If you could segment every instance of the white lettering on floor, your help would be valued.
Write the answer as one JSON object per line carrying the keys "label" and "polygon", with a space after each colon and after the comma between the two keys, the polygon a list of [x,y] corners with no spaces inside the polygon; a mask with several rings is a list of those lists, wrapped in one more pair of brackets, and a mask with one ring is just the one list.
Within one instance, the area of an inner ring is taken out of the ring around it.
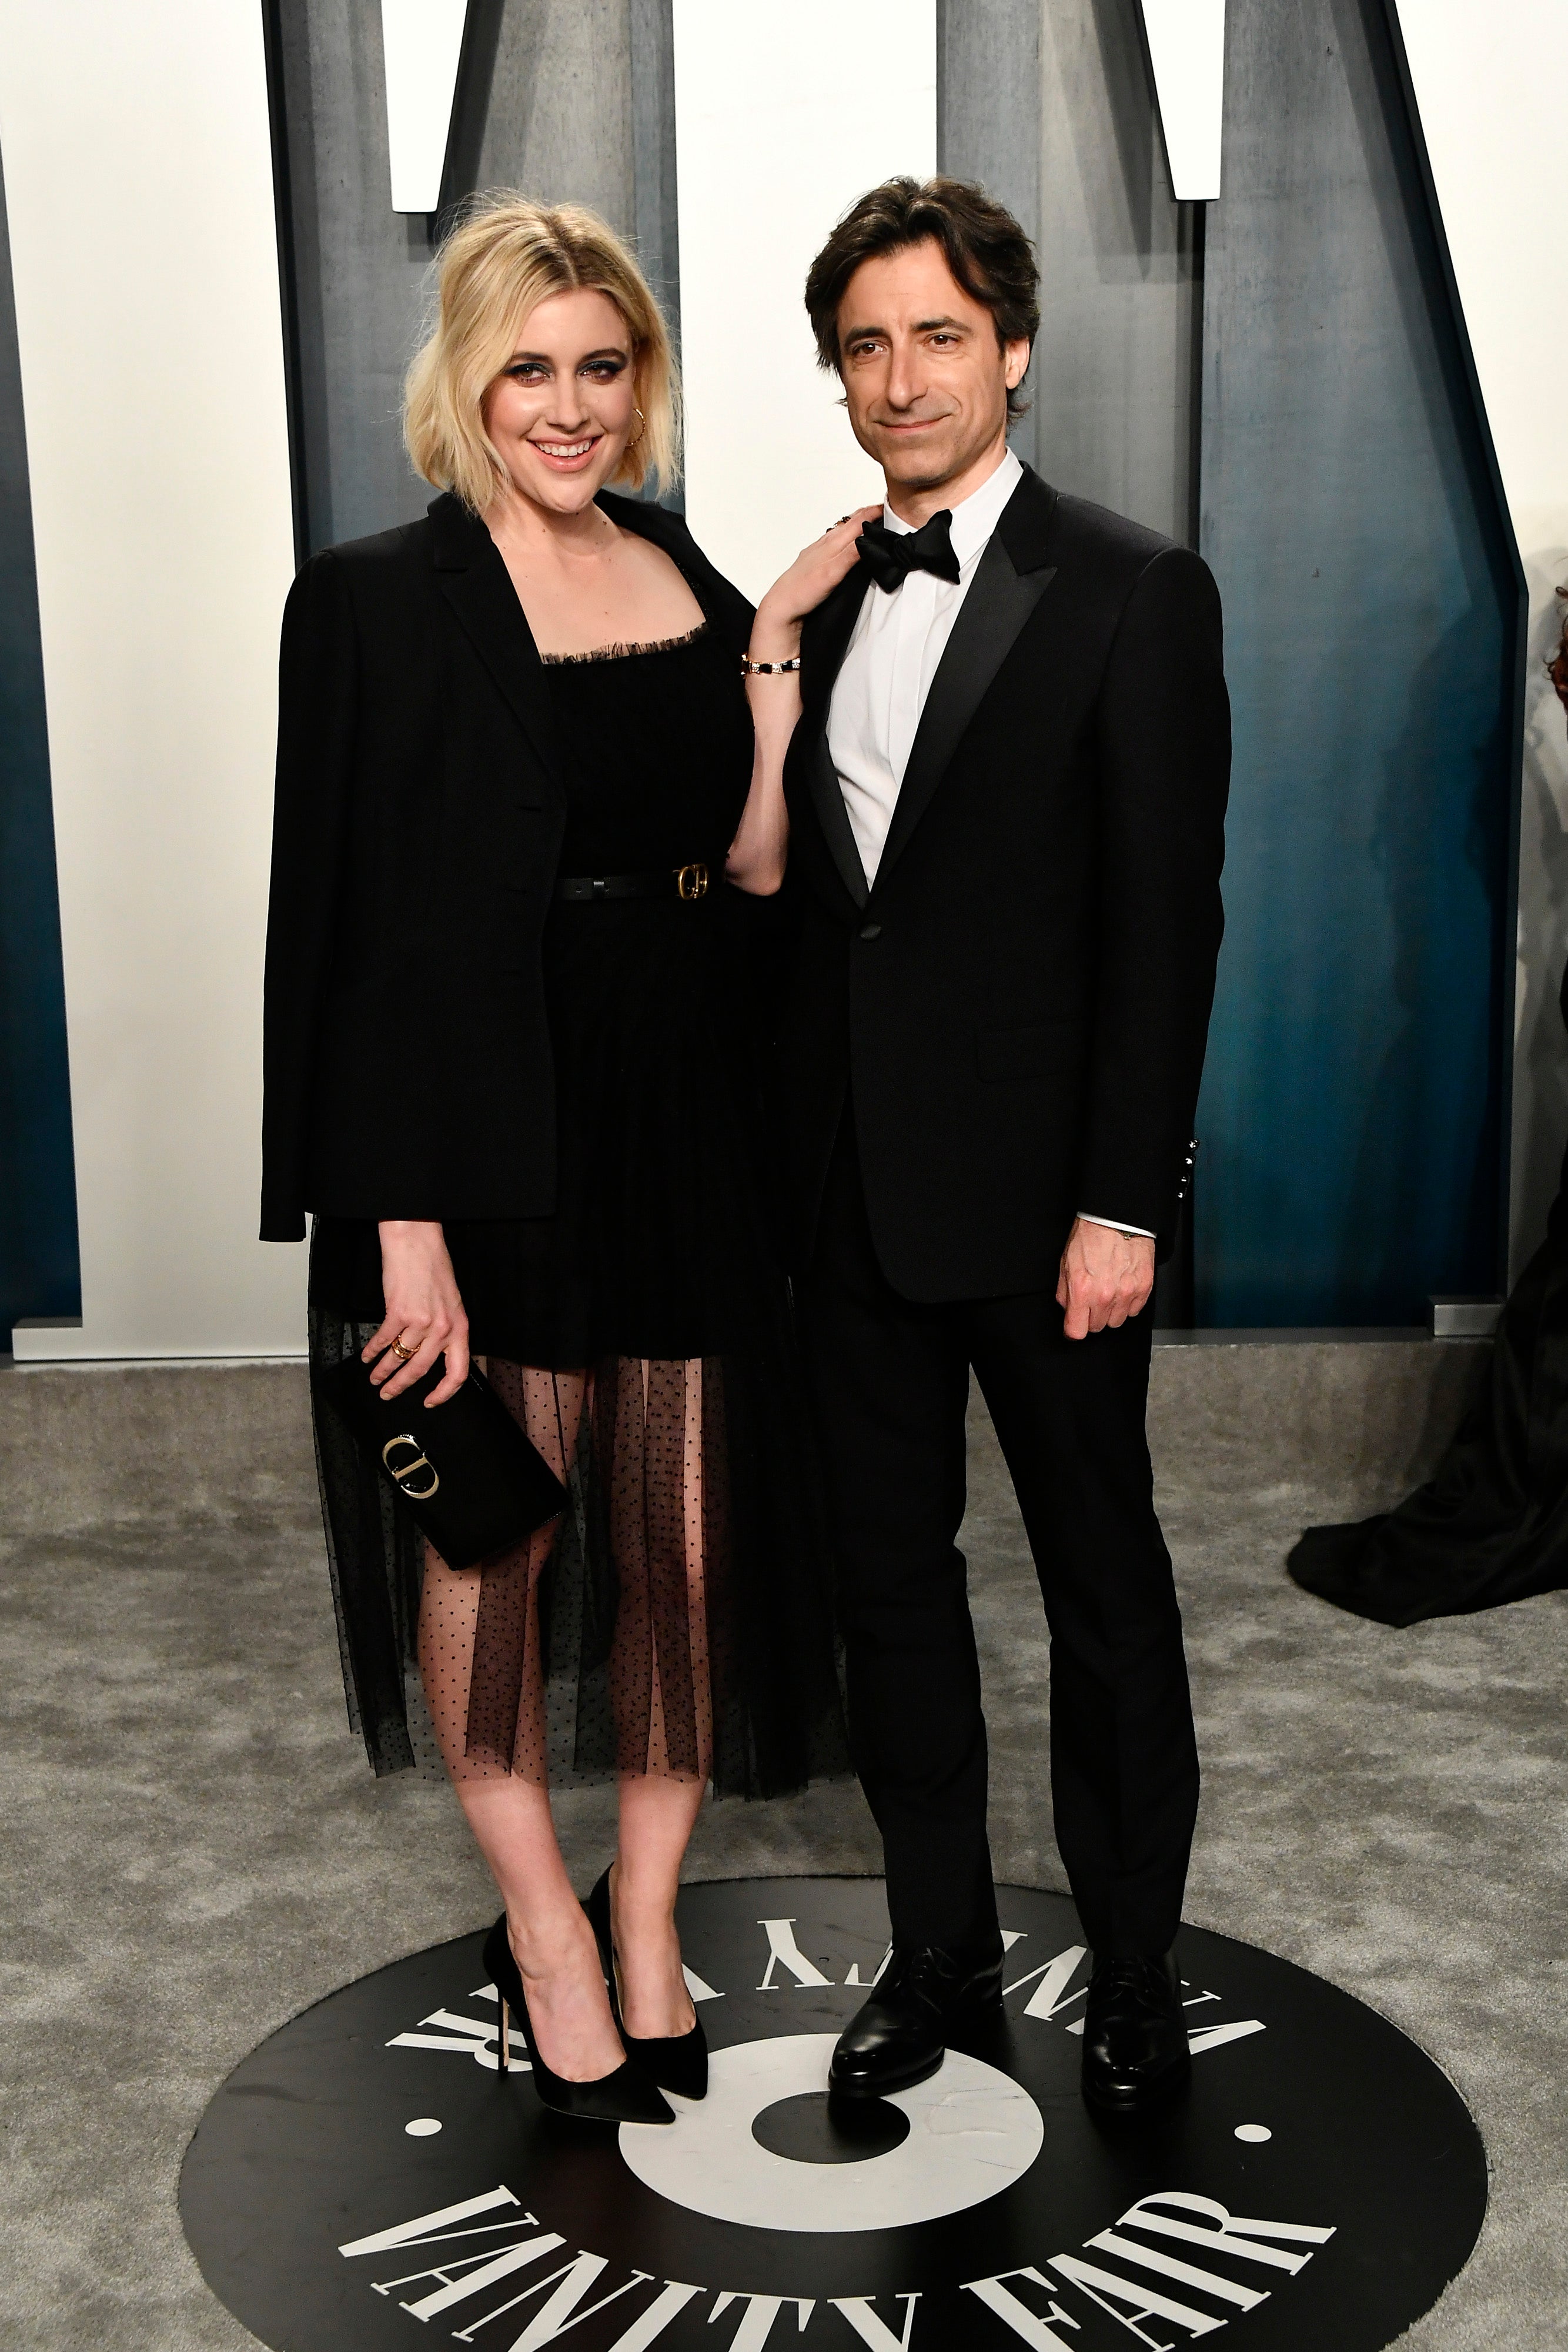
{"label": "white lettering on floor", "polygon": [[[1219,2247],[1255,2263],[1298,2273],[1312,2257],[1309,2253],[1294,2257],[1261,2242],[1270,2238],[1318,2247],[1333,2236],[1333,2228],[1250,2220],[1233,2216],[1217,2200],[1192,2192],[1174,2190],[1147,2195],[1121,2217],[1119,2227],[1134,2226],[1150,2232],[1198,2246]],[[1173,2206],[1180,2212],[1208,2215],[1214,2226],[1199,2226],[1172,2219],[1160,2209]]]}
{"label": "white lettering on floor", "polygon": [[[1050,1960],[1029,1970],[1004,1988],[1004,1999],[1040,1979],[1021,2014],[1033,2020],[1052,2021],[1086,1996],[1088,1983],[1068,1990],[1081,1964],[1090,1957],[1086,1947],[1068,1947]],[[1265,2031],[1264,2021],[1250,2018],[1188,2032],[1188,2048],[1193,2056]],[[1192,1999],[1183,2002],[1184,2009],[1198,2006],[1223,1997],[1202,1990]],[[1067,2021],[1064,2030],[1071,2035],[1082,2036],[1085,2028],[1082,2016]]]}
{"label": "white lettering on floor", "polygon": [[654,2301],[616,2340],[609,2352],[644,2352],[695,2297],[707,2291],[698,2286],[670,2281],[665,2283]]}
{"label": "white lettering on floor", "polygon": [[1268,2292],[1234,2282],[1140,2243],[1113,2230],[1105,2230],[1085,2242],[1093,2250],[1120,2257],[1136,2269],[1148,2269],[1182,2285],[1207,2290],[1221,2301],[1231,2303],[1246,2313],[1268,2298]]}
{"label": "white lettering on floor", "polygon": [[802,2299],[723,2291],[718,2293],[706,2324],[713,2325],[735,2302],[745,2302],[747,2308],[729,2347],[729,2352],[762,2352],[775,2321],[787,2301],[796,2303],[798,2332],[803,2332],[815,2307],[815,2298]]}
{"label": "white lettering on floor", "polygon": [[[1022,2266],[985,2280],[967,2284],[962,2291],[972,2293],[1035,2352],[1072,2352],[1072,2348],[1014,2294],[1005,2282],[1014,2278],[1024,2278],[1049,2293],[1054,2284],[1031,2266]],[[1054,2301],[1050,2305],[1049,2318],[1078,2330],[1082,2325]]]}
{"label": "white lettering on floor", "polygon": [[[494,1987],[485,1984],[468,1996],[475,2000],[486,2000],[497,2004],[497,2022],[442,2008],[418,2021],[423,2028],[442,2028],[441,2032],[405,2032],[393,2036],[385,2046],[423,2049],[470,2056],[479,2065],[491,2071],[498,2071],[498,1996]],[[524,2037],[515,2025],[508,2029],[508,2047],[512,2063],[526,2072],[530,2066]]]}
{"label": "white lettering on floor", "polygon": [[[496,2249],[494,2243],[466,2254],[447,2256],[414,2272],[371,2283],[375,2292],[383,2295],[433,2278],[441,2284],[429,2293],[413,2300],[399,2296],[400,2307],[424,2322],[565,2244],[559,2233],[547,2233]],[[430,2248],[472,2238],[495,2239],[497,2232],[537,2228],[537,2216],[522,2210],[517,2196],[503,2185],[486,2193],[340,2246],[340,2252],[348,2259],[412,2247]],[[451,2226],[503,2206],[516,2209],[506,2221],[464,2230]]]}
{"label": "white lettering on floor", "polygon": [[[541,2352],[582,2322],[591,2319],[641,2285],[652,2284],[652,2274],[634,2270],[627,2282],[580,2310],[579,2306],[609,2266],[608,2259],[581,2250],[575,2258],[455,2334],[456,2340],[472,2345],[476,2335],[536,2294],[553,2285],[557,2291],[512,2341],[507,2352]],[[606,2352],[644,2352],[704,2288],[684,2283],[666,2280],[655,2297],[606,2348]]]}
{"label": "white lettering on floor", "polygon": [[[371,2283],[383,2296],[431,2279],[440,2283],[421,2297],[399,2297],[400,2307],[425,2324],[567,2244],[559,2232],[547,2232],[496,2248],[496,2235],[538,2229],[537,2216],[523,2210],[515,2193],[503,2186],[345,2243],[338,2251],[348,2259],[412,2248],[431,2249],[480,2237],[493,2242],[472,2252],[447,2255],[414,2273]],[[571,2260],[454,2332],[456,2341],[472,2344],[476,2334],[535,2294],[554,2285],[556,2291],[509,2346],[508,2352],[539,2352],[640,2285],[652,2284],[652,2274],[634,2270],[626,2283],[581,2310],[579,2306],[608,2267],[607,2258],[581,2250]],[[693,2300],[709,2290],[694,2284],[666,2280],[656,2295],[605,2352],[645,2352]],[[507,2209],[506,2219],[461,2228],[501,2209]],[[809,2300],[801,2308],[807,2317],[812,2306]]]}
{"label": "white lettering on floor", "polygon": [[[1082,2294],[1153,2352],[1177,2352],[1173,2339],[1148,2332],[1143,2323],[1161,2320],[1195,2340],[1223,2328],[1228,2317],[1125,2273],[1143,2271],[1234,2312],[1253,2311],[1271,2292],[1207,2266],[1219,2254],[1294,2278],[1335,2233],[1333,2226],[1234,2216],[1219,2200],[1186,2189],[1151,2191],[1085,2242],[1084,2249],[1124,2265],[1116,2271],[1075,2253],[1054,2253],[1046,2266],[1023,2265],[961,2285],[1033,2352],[1075,2352],[1061,2329],[1079,2335],[1083,2323],[1061,2298]],[[350,2260],[418,2248],[423,2252],[483,2240],[468,2252],[449,2252],[413,2273],[370,2282],[379,2294],[423,2284],[423,2294],[398,2296],[400,2307],[423,2323],[448,2313],[566,2245],[559,2232],[538,2231],[538,2220],[504,2184],[476,2196],[343,2243],[338,2251]],[[583,2249],[453,2333],[465,2345],[536,2295],[549,2294],[504,2352],[544,2352],[576,2327],[655,2280],[641,2270],[590,2302],[610,2265],[609,2259]],[[727,2352],[764,2352],[783,2308],[794,2304],[797,2332],[803,2333],[817,2306],[815,2298],[719,2290],[667,2279],[604,2352],[645,2352],[699,2295],[713,2294],[710,2326],[737,2305],[744,2306]],[[874,2308],[876,2297],[836,2297],[828,2305],[872,2352],[911,2352],[920,2294],[893,2296],[904,2308],[899,2333]],[[1043,2314],[1026,2302],[1013,2282],[1026,2282],[1047,2299]],[[1149,2238],[1203,2252],[1205,2263],[1170,2253]]]}
{"label": "white lettering on floor", "polygon": [[1188,2033],[1188,2044],[1191,2054],[1196,2055],[1265,2031],[1263,2021],[1250,2019],[1228,2022]]}
{"label": "white lettering on floor", "polygon": [[894,2299],[905,2305],[902,2335],[896,2336],[873,2309],[873,2299],[863,2297],[834,2298],[831,2306],[839,2311],[873,2352],[908,2352],[919,2294],[898,2294]]}
{"label": "white lettering on floor", "polygon": [[[340,2253],[347,2258],[371,2253],[429,2239],[433,2233],[444,2232],[447,2225],[503,2206],[520,2208],[520,2200],[504,2185],[494,2189],[340,2246]],[[532,2225],[535,2216],[520,2214],[520,2220]]]}
{"label": "white lettering on floor", "polygon": [[775,1990],[774,1972],[776,1967],[782,1966],[794,1977],[798,1988],[826,1987],[833,1982],[800,1952],[794,1933],[795,1921],[792,1917],[759,1920],[758,1924],[766,1931],[768,1941],[768,1958],[763,1979],[757,1989],[760,1991]]}
{"label": "white lettering on floor", "polygon": [[[1312,2256],[1283,2251],[1286,2246],[1322,2247],[1335,2234],[1333,2227],[1234,2217],[1219,2201],[1185,2189],[1150,2192],[1123,2214],[1117,2223],[1088,2239],[1085,2247],[1246,2313],[1266,2300],[1270,2293],[1124,2234],[1132,2230],[1296,2275]],[[1024,2279],[1052,2297],[1077,2290],[1154,2352],[1176,2352],[1171,2340],[1147,2333],[1141,2323],[1158,2318],[1186,2330],[1191,2340],[1219,2330],[1227,2319],[1074,2254],[1051,2256],[1049,2271],[1027,2265],[964,2285],[1034,2352],[1071,2352],[1053,2327],[1082,2325],[1055,2299],[1042,2319],[1008,2282]]]}
{"label": "white lettering on floor", "polygon": [[1066,1990],[1080,1964],[1087,1958],[1087,1948],[1075,1946],[1067,1948],[1045,1964],[1029,1971],[1004,1990],[1004,1999],[1038,1977],[1041,1979],[1024,2009],[1024,2016],[1050,2020],[1070,2002],[1082,1997],[1087,1987],[1081,1987],[1078,1991],[1068,1996]]}
{"label": "white lettering on floor", "polygon": [[1223,2327],[1226,2321],[1071,2255],[1051,2257],[1052,2267],[1149,2347],[1149,2352],[1175,2352],[1175,2347],[1146,2335],[1139,2323],[1156,2315],[1185,2327],[1194,2339]]}
{"label": "white lettering on floor", "polygon": [[[634,2270],[626,2283],[581,2311],[578,2307],[609,2266],[609,2259],[582,2250],[568,2263],[526,2289],[501,2309],[509,2309],[552,2284],[557,2290],[513,2341],[509,2352],[541,2352],[573,2326],[593,2316],[638,2285],[649,2283],[652,2274]],[[501,2315],[498,2310],[459,2335],[466,2341],[476,2330]]]}

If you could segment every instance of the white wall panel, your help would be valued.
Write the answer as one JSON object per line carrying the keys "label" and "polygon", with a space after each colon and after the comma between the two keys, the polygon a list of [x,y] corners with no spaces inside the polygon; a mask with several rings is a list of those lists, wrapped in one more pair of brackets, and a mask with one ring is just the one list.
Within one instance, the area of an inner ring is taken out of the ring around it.
{"label": "white wall panel", "polygon": [[19,1358],[297,1353],[303,1343],[303,1253],[256,1243],[262,967],[278,615],[293,567],[281,336],[261,12],[253,0],[0,0],[0,143],[7,185],[46,677],[69,1039],[83,1295],[79,1328],[17,1328]]}
{"label": "white wall panel", "polygon": [[801,298],[807,268],[835,220],[860,193],[896,172],[925,177],[936,170],[936,0],[798,0],[787,12],[741,0],[674,0],[674,48],[683,354],[687,410],[687,518],[699,542],[717,566],[755,599],[810,540],[843,511],[881,497],[881,474],[852,441],[835,380],[819,373]]}
{"label": "white wall panel", "polygon": [[399,214],[430,215],[438,207],[468,0],[382,0],[382,13],[392,206]]}
{"label": "white wall panel", "polygon": [[1143,0],[1143,16],[1167,157],[1173,196],[1179,201],[1209,201],[1220,197],[1221,183],[1225,44],[1225,0]]}
{"label": "white wall panel", "polygon": [[1559,0],[1398,0],[1399,16],[1443,220],[1531,599],[1520,885],[1512,1222],[1514,1271],[1539,1244],[1568,1130],[1568,1056],[1556,1000],[1568,945],[1568,725],[1542,668],[1562,623],[1555,585],[1568,582],[1568,243],[1563,235],[1563,59],[1568,16]]}

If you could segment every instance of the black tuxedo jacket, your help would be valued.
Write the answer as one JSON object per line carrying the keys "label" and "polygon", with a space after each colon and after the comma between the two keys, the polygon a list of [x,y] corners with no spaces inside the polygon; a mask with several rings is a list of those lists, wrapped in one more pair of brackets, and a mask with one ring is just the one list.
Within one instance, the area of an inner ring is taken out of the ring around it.
{"label": "black tuxedo jacket", "polygon": [[[278,755],[265,1006],[262,1239],[299,1239],[306,1212],[370,1218],[482,1218],[549,1214],[555,1192],[554,1078],[539,953],[565,825],[565,790],[551,732],[547,679],[507,569],[485,526],[444,495],[422,521],[321,552],[304,566],[288,596],[282,633]],[[751,607],[702,557],[681,519],[656,507],[604,493],[599,500],[617,523],[661,545],[682,571],[710,624],[740,653],[748,640]]]}
{"label": "black tuxedo jacket", "polygon": [[929,1303],[1053,1288],[1066,1232],[1079,1209],[1171,1237],[1194,1114],[1223,923],[1219,890],[1230,743],[1218,591],[1201,559],[1153,532],[1050,487],[1027,468],[972,579],[925,705],[874,886],[869,891],[825,739],[831,693],[868,582],[859,565],[808,622],[802,648],[804,709],[786,765],[791,837],[789,887],[802,901],[800,956],[780,1026],[782,1127],[799,1260],[809,1257],[829,1160],[846,1097],[852,1098],[867,1208],[883,1271],[904,1296]]}

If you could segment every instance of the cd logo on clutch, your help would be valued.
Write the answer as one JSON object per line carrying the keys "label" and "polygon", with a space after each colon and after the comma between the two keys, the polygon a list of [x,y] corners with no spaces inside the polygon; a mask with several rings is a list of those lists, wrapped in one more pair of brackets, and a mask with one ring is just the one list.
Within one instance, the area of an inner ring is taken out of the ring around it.
{"label": "cd logo on clutch", "polygon": [[[439,1475],[420,1450],[418,1442],[411,1433],[402,1433],[389,1440],[382,1451],[382,1461],[392,1479],[411,1499],[424,1501],[433,1496],[439,1487]],[[394,1450],[403,1446],[412,1449],[416,1458],[399,1466],[390,1459]],[[421,1468],[430,1472],[429,1484],[416,1488],[408,1483]]]}

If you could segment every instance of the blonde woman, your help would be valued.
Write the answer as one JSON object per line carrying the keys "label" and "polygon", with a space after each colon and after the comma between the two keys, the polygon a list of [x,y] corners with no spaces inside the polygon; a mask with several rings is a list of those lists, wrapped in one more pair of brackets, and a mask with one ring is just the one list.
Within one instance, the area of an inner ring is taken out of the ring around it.
{"label": "blonde woman", "polygon": [[[786,1289],[769,1248],[756,1097],[768,950],[783,850],[780,762],[798,702],[793,677],[759,663],[855,560],[851,530],[834,530],[793,569],[763,626],[671,512],[611,490],[674,478],[678,396],[665,324],[631,253],[591,213],[503,195],[477,204],[440,257],[438,319],[407,380],[405,433],[413,463],[439,491],[424,520],[319,554],[302,569],[285,614],[267,1014],[263,1238],[298,1240],[311,1212],[310,1346],[318,1367],[359,1349],[392,1397],[445,1360],[436,1408],[483,1356],[492,1385],[570,1484],[572,1511],[519,1550],[457,1572],[423,1547],[324,1412],[317,1440],[350,1707],[379,1771],[413,1761],[404,1671],[414,1656],[434,1739],[505,1902],[486,1959],[528,2042],[539,2095],[559,2111],[605,2121],[672,2119],[659,2086],[700,2097],[706,2053],[683,1976],[673,1913],[681,1863],[705,1789],[768,1795],[845,1765],[821,1555],[802,1463]],[[584,1911],[566,1874],[549,1810],[551,1775],[618,1778],[619,1846]]]}

